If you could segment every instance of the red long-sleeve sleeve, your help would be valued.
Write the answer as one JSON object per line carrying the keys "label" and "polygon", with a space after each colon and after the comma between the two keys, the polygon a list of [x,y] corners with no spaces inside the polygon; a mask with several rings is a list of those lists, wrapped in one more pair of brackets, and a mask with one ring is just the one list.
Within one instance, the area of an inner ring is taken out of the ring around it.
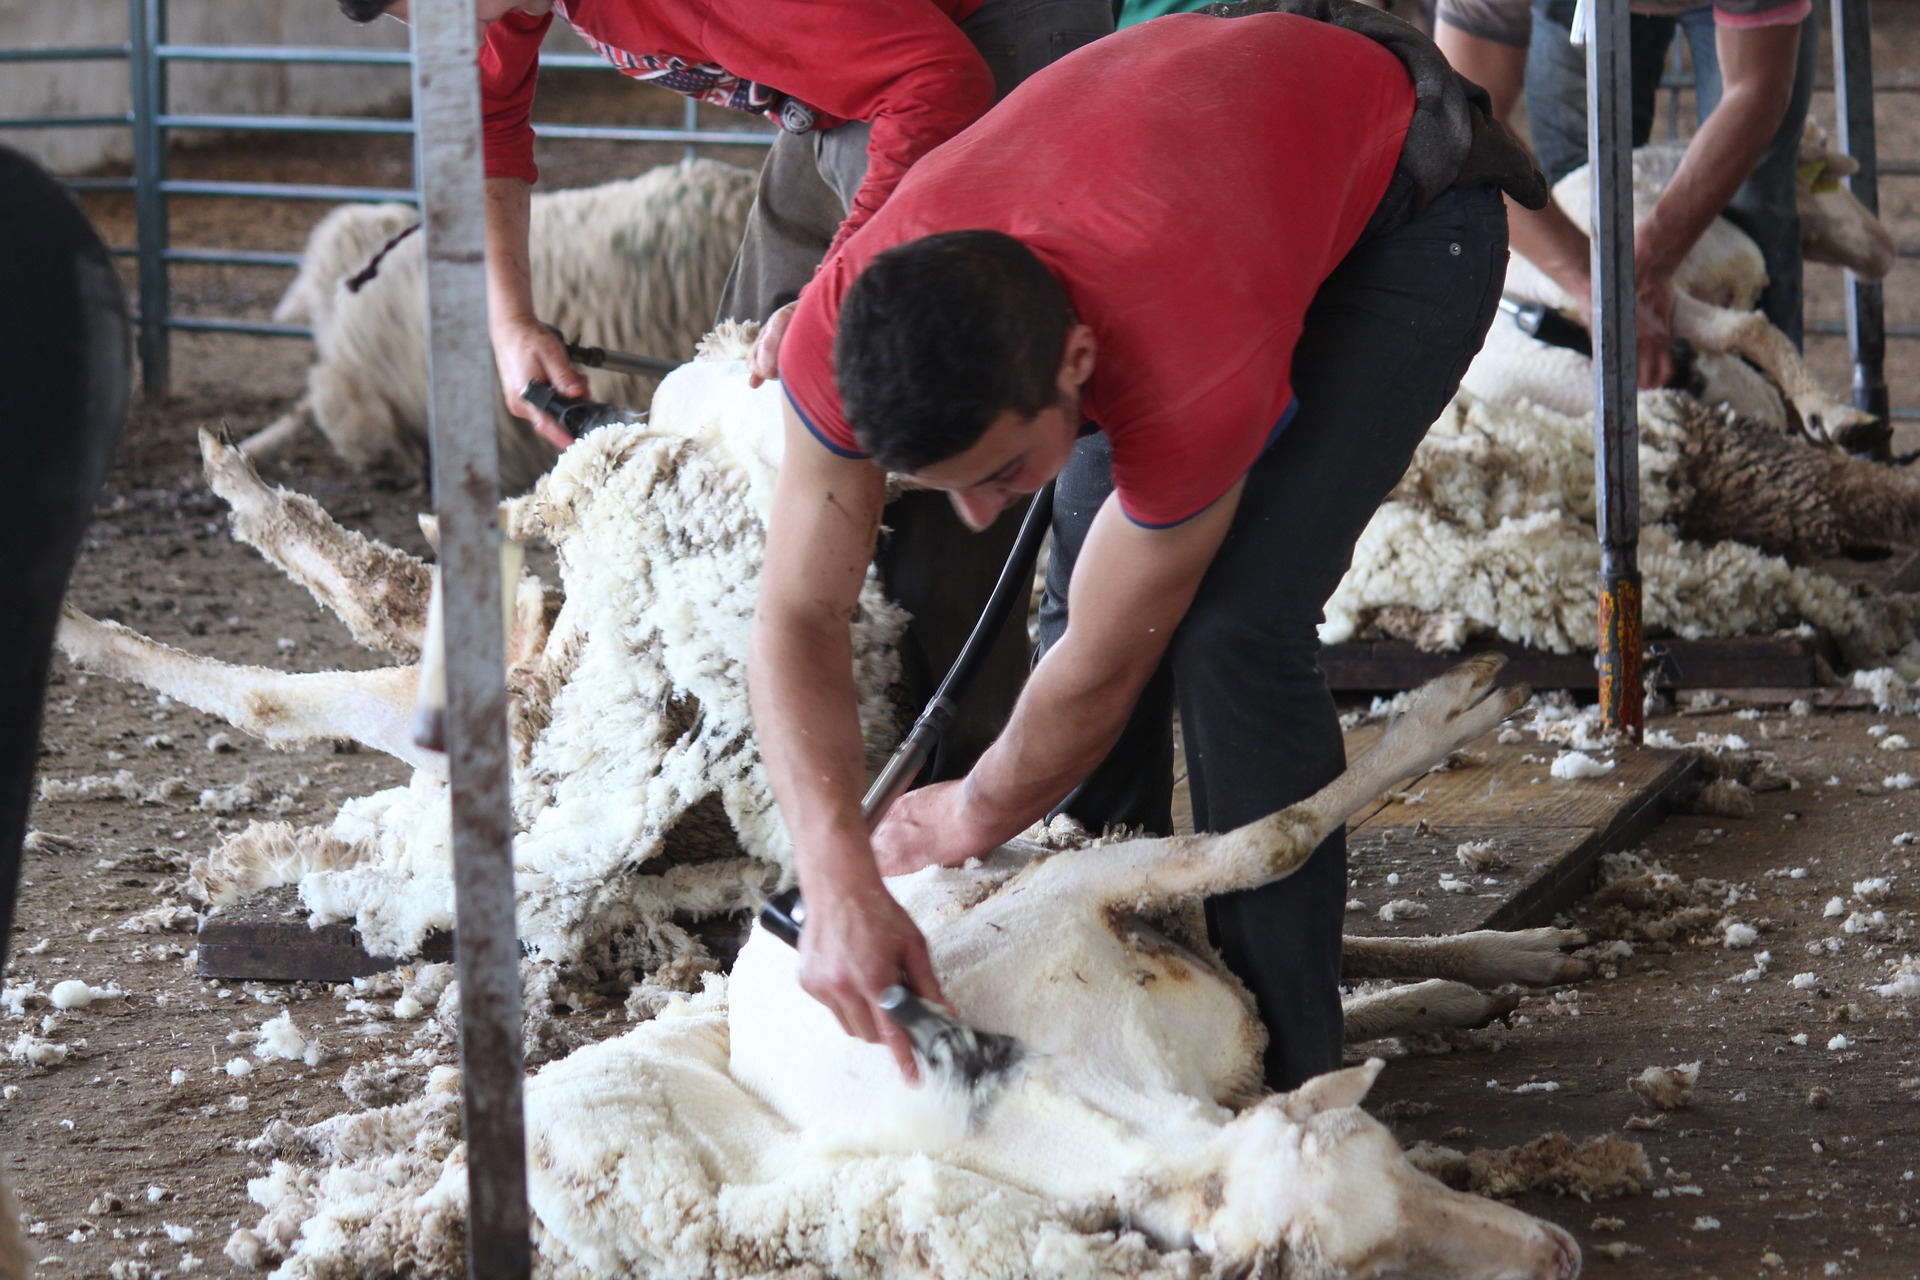
{"label": "red long-sleeve sleeve", "polygon": [[[914,161],[976,120],[994,101],[993,75],[957,23],[978,7],[976,0],[657,0],[572,0],[562,17],[601,48],[641,57],[674,57],[690,64],[717,64],[738,77],[771,87],[833,118],[870,122],[869,167],[838,239],[843,239],[880,207]],[[536,179],[530,118],[541,42],[552,18],[510,13],[490,26],[480,60],[487,175]]]}

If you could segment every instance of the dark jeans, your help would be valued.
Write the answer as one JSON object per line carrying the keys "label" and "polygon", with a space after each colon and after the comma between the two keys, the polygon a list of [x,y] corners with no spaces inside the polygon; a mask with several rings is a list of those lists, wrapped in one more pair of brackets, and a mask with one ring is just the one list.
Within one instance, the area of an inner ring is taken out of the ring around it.
{"label": "dark jeans", "polygon": [[0,661],[0,969],[4,968],[35,766],[51,646],[59,609],[87,520],[125,420],[128,401],[129,324],[124,294],[110,256],[79,207],[49,175],[19,153],[0,147],[0,378],[7,396],[8,460],[0,469]]}
{"label": "dark jeans", "polygon": [[[1120,740],[1097,771],[1060,808],[1092,829],[1124,822],[1164,834],[1170,827],[1172,705],[1178,700],[1197,830],[1228,831],[1306,797],[1338,775],[1346,762],[1333,698],[1317,663],[1323,606],[1348,568],[1357,539],[1454,393],[1495,314],[1507,263],[1507,225],[1498,191],[1483,188],[1446,192],[1409,224],[1362,242],[1324,283],[1308,311],[1292,368],[1298,414],[1249,472],[1232,526]],[[1265,1066],[1269,1086],[1288,1089],[1341,1063],[1340,952],[1346,886],[1345,837],[1336,834],[1290,878],[1209,901],[1208,922],[1225,961],[1251,989],[1270,1037]],[[1095,513],[1111,493],[1109,444],[1098,434],[1082,442],[1059,481],[1041,633],[1043,646],[1059,639],[1068,624],[1066,598],[1074,562]]]}
{"label": "dark jeans", "polygon": [[[1761,159],[1723,212],[1754,240],[1763,255],[1769,281],[1760,309],[1799,346],[1803,340],[1801,235],[1796,193],[1798,151],[1812,97],[1818,60],[1820,5],[1802,24],[1798,64],[1786,115]],[[1587,162],[1585,49],[1568,43],[1575,0],[1534,0],[1532,36],[1526,72],[1527,110],[1535,151],[1550,182]],[[1634,146],[1644,145],[1651,135],[1659,80],[1676,32],[1685,35],[1696,73],[1698,118],[1705,119],[1719,102],[1722,90],[1711,7],[1705,7],[1674,17],[1631,15]]]}

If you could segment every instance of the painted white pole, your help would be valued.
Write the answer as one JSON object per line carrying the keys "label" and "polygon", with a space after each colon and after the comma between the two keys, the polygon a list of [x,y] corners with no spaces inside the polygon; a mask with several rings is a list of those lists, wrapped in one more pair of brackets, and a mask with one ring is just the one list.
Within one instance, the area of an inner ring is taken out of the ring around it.
{"label": "painted white pole", "polygon": [[493,368],[486,324],[484,197],[476,31],[473,0],[413,0],[414,98],[426,268],[433,485],[440,532],[439,573],[456,901],[456,943],[461,996],[461,1054],[469,1187],[468,1274],[476,1280],[523,1280],[531,1273],[522,1089],[520,951],[515,926],[510,793]]}

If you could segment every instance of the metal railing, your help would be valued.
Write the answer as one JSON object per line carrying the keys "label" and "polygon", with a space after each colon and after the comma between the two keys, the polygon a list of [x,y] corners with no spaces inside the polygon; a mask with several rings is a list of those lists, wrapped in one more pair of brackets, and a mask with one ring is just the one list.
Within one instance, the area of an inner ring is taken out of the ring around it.
{"label": "metal railing", "polygon": [[[0,117],[0,129],[131,129],[133,160],[131,177],[68,178],[71,190],[132,192],[135,206],[135,244],[114,246],[114,253],[136,260],[137,342],[145,391],[164,396],[170,387],[171,332],[191,331],[310,339],[310,328],[243,318],[178,314],[173,311],[171,267],[181,265],[294,270],[303,260],[299,253],[173,245],[169,201],[182,196],[283,200],[420,202],[417,154],[410,187],[175,179],[169,176],[168,147],[173,133],[193,131],[415,136],[414,119],[173,111],[169,101],[169,68],[176,63],[226,63],[412,67],[413,55],[408,50],[189,44],[169,41],[167,0],[128,0],[129,38],[121,44],[0,50],[0,64],[95,62],[126,63],[131,105],[125,113]],[[739,132],[699,127],[697,105],[689,98],[677,128],[534,123],[538,139],[683,143],[690,158],[703,146],[767,146],[775,135],[771,125],[747,123]],[[593,54],[544,54],[541,69],[619,73],[611,64]]]}

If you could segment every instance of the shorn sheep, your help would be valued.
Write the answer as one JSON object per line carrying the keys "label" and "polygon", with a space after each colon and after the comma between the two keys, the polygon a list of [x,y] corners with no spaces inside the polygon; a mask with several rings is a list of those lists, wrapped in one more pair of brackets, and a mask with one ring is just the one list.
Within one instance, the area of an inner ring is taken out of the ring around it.
{"label": "shorn sheep", "polygon": [[[1689,340],[1697,349],[1703,401],[1729,403],[1745,416],[1781,426],[1795,425],[1812,440],[1832,443],[1871,423],[1868,416],[1820,388],[1787,338],[1753,310],[1767,281],[1758,247],[1723,217],[1712,222],[1677,271],[1673,335]],[[1818,124],[1810,124],[1802,143],[1798,197],[1807,259],[1840,264],[1873,281],[1884,276],[1894,259],[1889,232],[1837,181],[1857,167],[1850,158],[1831,151]],[[1486,399],[1508,404],[1523,398],[1570,415],[1591,411],[1591,363],[1580,354],[1541,343],[1504,322],[1497,322],[1462,382],[1466,389]],[[1633,161],[1634,201],[1640,215],[1650,209],[1676,170],[1685,146],[1662,143],[1636,150]],[[1523,256],[1513,256],[1505,291],[1511,297],[1572,311],[1572,300]],[[1570,172],[1554,189],[1555,202],[1584,230],[1591,215],[1588,169]]]}
{"label": "shorn sheep", "polygon": [[[530,234],[534,299],[541,317],[585,344],[678,360],[690,359],[697,341],[711,326],[726,275],[737,248],[755,185],[752,172],[708,159],[659,167],[630,180],[533,196]],[[309,371],[307,392],[293,410],[246,442],[255,458],[268,455],[309,422],[323,432],[340,455],[355,467],[417,474],[423,472],[427,448],[427,392],[421,247],[418,235],[393,240],[418,222],[417,210],[398,204],[347,204],[330,212],[310,235],[303,264],[275,311],[275,320],[312,326],[318,359]],[[502,481],[510,491],[521,491],[552,466],[556,452],[510,415],[496,395]],[[645,408],[655,380],[603,371],[586,371],[592,398]]]}

